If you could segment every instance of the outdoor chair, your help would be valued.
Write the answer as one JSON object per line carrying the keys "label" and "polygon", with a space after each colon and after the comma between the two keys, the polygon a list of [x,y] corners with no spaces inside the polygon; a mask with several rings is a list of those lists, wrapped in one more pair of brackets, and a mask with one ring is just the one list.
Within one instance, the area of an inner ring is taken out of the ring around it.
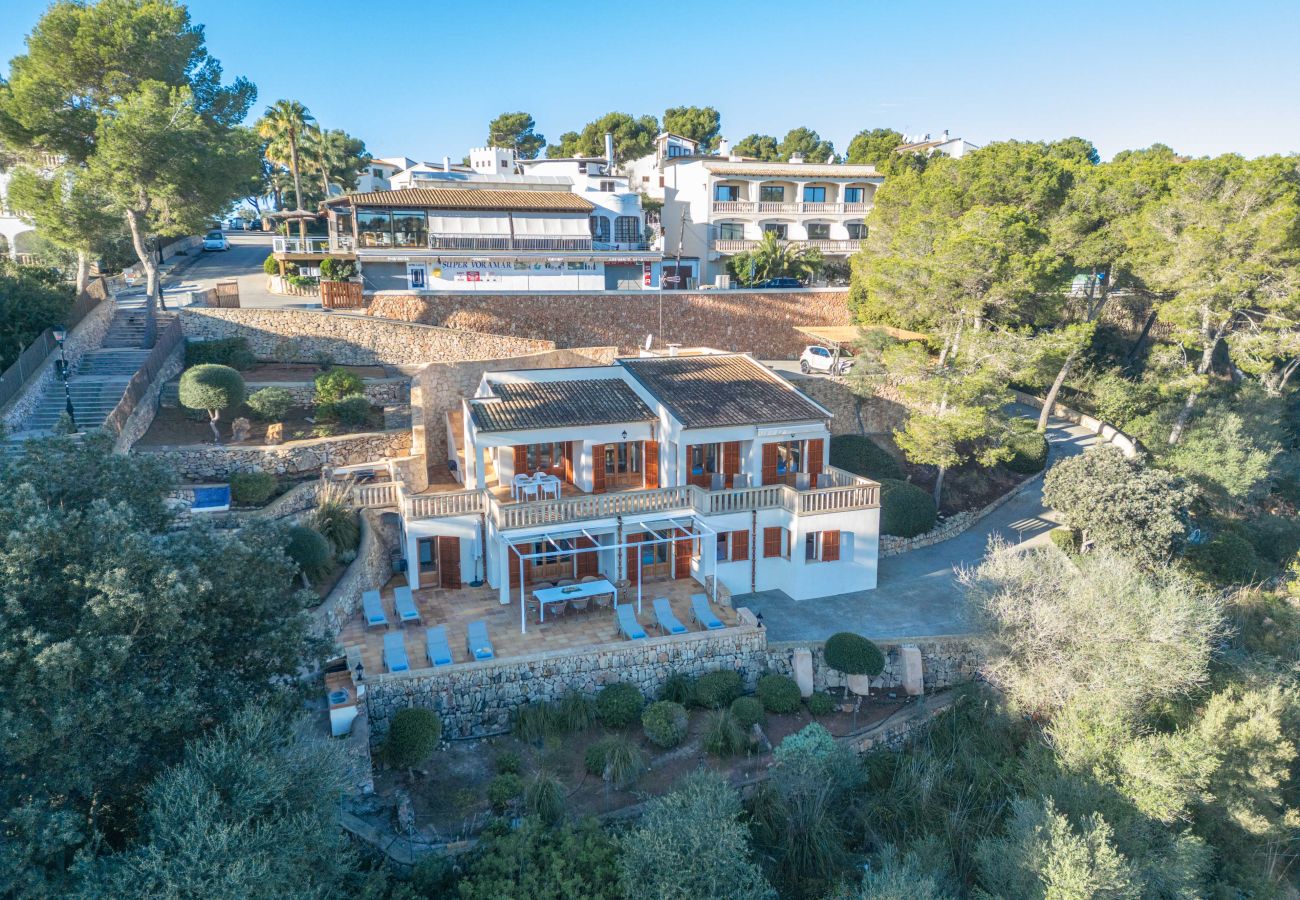
{"label": "outdoor chair", "polygon": [[453,661],[444,626],[429,627],[426,632],[426,652],[430,664],[435,667],[450,665]]}
{"label": "outdoor chair", "polygon": [[672,610],[670,602],[665,596],[653,599],[653,604],[659,629],[664,634],[682,634],[689,630],[676,618]]}
{"label": "outdoor chair", "polygon": [[576,579],[570,577],[557,580],[556,585],[562,587],[572,585],[577,583]]}
{"label": "outdoor chair", "polygon": [[614,594],[607,593],[596,595],[592,598],[593,602],[594,608],[598,610],[604,610],[610,608],[614,599]]}
{"label": "outdoor chair", "polygon": [[647,639],[647,634],[637,620],[630,604],[618,605],[616,610],[619,632],[629,640],[633,641]]}
{"label": "outdoor chair", "polygon": [[560,499],[562,490],[560,480],[553,476],[544,476],[538,480],[538,484],[539,494],[544,497],[549,494],[555,499]]}
{"label": "outdoor chair", "polygon": [[584,613],[588,608],[590,597],[581,597],[569,601],[568,605],[573,613]]}
{"label": "outdoor chair", "polygon": [[520,497],[525,500],[531,499],[535,500],[539,498],[540,485],[536,482],[531,480],[526,480],[518,484],[518,489]]}
{"label": "outdoor chair", "polygon": [[394,592],[394,601],[399,620],[402,624],[420,621],[420,615],[414,601],[411,588],[404,585],[396,588]]}
{"label": "outdoor chair", "polygon": [[741,489],[749,487],[749,474],[738,474],[733,475],[733,489]]}
{"label": "outdoor chair", "polygon": [[384,660],[389,672],[404,672],[409,670],[409,664],[405,648],[403,631],[393,631],[385,634],[383,641],[383,650]]}
{"label": "outdoor chair", "polygon": [[530,620],[535,621],[540,621],[539,613],[540,603],[536,599],[526,601],[527,614]]}
{"label": "outdoor chair", "polygon": [[494,659],[494,651],[488,636],[487,625],[483,620],[467,623],[467,648],[472,659],[477,660],[487,660]]}
{"label": "outdoor chair", "polygon": [[832,476],[828,473],[819,473],[817,480],[817,487],[822,488],[829,488],[834,486]]}
{"label": "outdoor chair", "polygon": [[720,491],[725,489],[726,485],[726,478],[725,474],[719,473],[713,473],[711,477],[711,491]]}
{"label": "outdoor chair", "polygon": [[569,605],[568,601],[560,601],[547,604],[547,611],[550,617],[554,619],[560,619],[564,617]]}
{"label": "outdoor chair", "polygon": [[808,490],[811,485],[811,480],[810,473],[804,472],[797,472],[795,476],[795,485],[796,489],[801,491]]}
{"label": "outdoor chair", "polygon": [[599,576],[593,575],[583,575],[579,580],[580,583],[589,583],[601,580]]}
{"label": "outdoor chair", "polygon": [[363,607],[367,627],[387,626],[387,620],[378,589],[364,592],[362,597]]}
{"label": "outdoor chair", "polygon": [[722,621],[712,612],[706,594],[693,594],[690,599],[692,610],[692,618],[707,630],[717,630],[725,627]]}
{"label": "outdoor chair", "polygon": [[519,498],[522,486],[526,484],[532,483],[531,477],[525,474],[515,474],[511,482],[511,494],[512,498]]}

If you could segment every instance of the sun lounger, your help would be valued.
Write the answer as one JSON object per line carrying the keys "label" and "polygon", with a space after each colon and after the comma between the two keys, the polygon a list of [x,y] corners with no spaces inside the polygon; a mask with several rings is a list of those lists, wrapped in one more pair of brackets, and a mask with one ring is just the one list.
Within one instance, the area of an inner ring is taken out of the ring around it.
{"label": "sun lounger", "polygon": [[653,605],[660,630],[664,634],[682,634],[687,632],[687,628],[675,617],[668,599],[661,597],[653,599]]}
{"label": "sun lounger", "polygon": [[446,634],[445,626],[437,626],[426,629],[426,652],[430,664],[435,667],[450,665],[453,661]]}
{"label": "sun lounger", "polygon": [[713,630],[725,628],[724,623],[711,611],[706,594],[695,594],[691,596],[692,618],[707,630]]}
{"label": "sun lounger", "polygon": [[411,588],[407,586],[398,586],[394,592],[395,606],[400,623],[417,622],[421,619],[413,599]]}
{"label": "sun lounger", "polygon": [[647,638],[647,633],[637,621],[631,605],[624,604],[617,607],[617,615],[619,630],[627,639],[635,641]]}
{"label": "sun lounger", "polygon": [[480,620],[467,624],[467,648],[471,657],[476,660],[488,660],[494,658],[494,650],[489,638],[486,623]]}
{"label": "sun lounger", "polygon": [[384,659],[389,672],[402,672],[410,670],[404,642],[403,631],[393,631],[385,634],[383,643],[384,649]]}
{"label": "sun lounger", "polygon": [[363,606],[367,627],[384,626],[388,624],[378,589],[363,592]]}

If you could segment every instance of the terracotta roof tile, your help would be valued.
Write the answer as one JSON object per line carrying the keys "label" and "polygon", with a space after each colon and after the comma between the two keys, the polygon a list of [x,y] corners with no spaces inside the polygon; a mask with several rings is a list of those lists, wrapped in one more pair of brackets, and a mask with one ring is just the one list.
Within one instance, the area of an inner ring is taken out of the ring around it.
{"label": "terracotta roof tile", "polygon": [[628,358],[617,361],[687,428],[696,428],[825,420],[831,415],[766,367],[745,355],[728,355]]}
{"label": "terracotta roof tile", "polygon": [[470,402],[471,415],[476,428],[483,432],[496,432],[651,421],[656,417],[630,386],[620,379],[571,380],[534,383],[490,382],[495,399],[476,398]]}

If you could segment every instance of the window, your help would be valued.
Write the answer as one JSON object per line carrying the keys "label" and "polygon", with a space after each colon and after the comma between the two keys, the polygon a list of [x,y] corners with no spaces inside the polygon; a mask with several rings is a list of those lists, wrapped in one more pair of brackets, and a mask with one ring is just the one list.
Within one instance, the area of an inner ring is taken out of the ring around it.
{"label": "window", "polygon": [[846,224],[847,231],[850,239],[855,240],[864,240],[867,238],[868,230],[865,223],[857,222],[851,222]]}
{"label": "window", "polygon": [[822,531],[820,532],[809,532],[805,538],[805,562],[827,562],[839,560],[840,536],[840,531]]}
{"label": "window", "polygon": [[635,243],[640,241],[640,218],[635,216],[619,216],[615,221],[615,243]]}
{"label": "window", "polygon": [[360,247],[385,247],[392,246],[391,218],[389,210],[383,209],[358,209],[356,217]]}
{"label": "window", "polygon": [[419,566],[419,570],[421,574],[436,572],[438,567],[437,562],[436,538],[421,538],[417,543]]}
{"label": "window", "polygon": [[715,201],[722,201],[724,202],[735,201],[739,199],[739,187],[735,185],[729,185],[719,184],[715,186]]}
{"label": "window", "polygon": [[828,357],[831,355],[829,350],[823,347],[815,346],[810,348],[812,355],[823,357]]}
{"label": "window", "polygon": [[730,557],[730,533],[726,532],[720,532],[716,534],[716,562],[723,562],[729,561]]}
{"label": "window", "polygon": [[544,555],[534,556],[530,561],[535,568],[545,565],[552,565],[571,559],[571,554],[567,555],[562,552],[572,550],[573,544],[569,539],[557,539],[553,541],[534,542],[531,546],[529,553]]}
{"label": "window", "polygon": [[685,146],[674,144],[669,144],[667,148],[667,157],[672,158],[689,155],[689,149]]}
{"label": "window", "polygon": [[764,223],[762,227],[764,233],[774,233],[779,240],[783,240],[787,239],[788,231],[788,225],[784,223]]}
{"label": "window", "polygon": [[719,239],[724,240],[744,240],[744,223],[734,222],[719,223]]}
{"label": "window", "polygon": [[844,203],[863,203],[864,189],[860,187],[849,187],[844,189]]}
{"label": "window", "polygon": [[562,446],[558,443],[542,443],[526,445],[526,466],[528,471],[545,470],[560,466],[563,458]]}
{"label": "window", "polygon": [[737,530],[717,534],[717,540],[716,549],[718,562],[734,562],[749,560],[749,530]]}
{"label": "window", "polygon": [[611,180],[601,180],[599,190],[603,192],[615,192],[615,182]]}
{"label": "window", "polygon": [[393,247],[422,248],[427,246],[427,217],[424,211],[397,210],[392,213],[393,235]]}
{"label": "window", "polygon": [[803,190],[803,201],[807,203],[824,203],[826,200],[826,188],[823,186],[805,186]]}
{"label": "window", "polygon": [[785,527],[765,527],[764,532],[764,558],[790,558],[790,533]]}
{"label": "window", "polygon": [[691,474],[697,475],[717,473],[721,471],[721,445],[717,443],[694,445],[689,446]]}
{"label": "window", "polygon": [[802,441],[777,442],[777,474],[782,475],[796,473],[802,471],[803,445]]}
{"label": "window", "polygon": [[609,242],[610,238],[610,222],[608,217],[597,215],[592,215],[590,219],[591,234],[594,241],[605,242]]}
{"label": "window", "polygon": [[784,186],[778,185],[761,185],[759,199],[763,202],[783,202],[785,198],[785,190]]}
{"label": "window", "polygon": [[827,223],[808,223],[806,227],[809,240],[827,240],[830,236],[830,225]]}

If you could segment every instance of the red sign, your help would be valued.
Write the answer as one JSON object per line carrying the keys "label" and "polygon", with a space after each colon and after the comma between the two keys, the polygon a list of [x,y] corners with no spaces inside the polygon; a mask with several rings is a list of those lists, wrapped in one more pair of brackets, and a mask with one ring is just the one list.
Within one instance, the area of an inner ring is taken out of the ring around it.
{"label": "red sign", "polygon": [[643,264],[643,287],[650,287],[652,283],[652,263],[647,262]]}
{"label": "red sign", "polygon": [[477,282],[481,280],[481,273],[476,270],[471,270],[466,273],[466,280],[468,281]]}

